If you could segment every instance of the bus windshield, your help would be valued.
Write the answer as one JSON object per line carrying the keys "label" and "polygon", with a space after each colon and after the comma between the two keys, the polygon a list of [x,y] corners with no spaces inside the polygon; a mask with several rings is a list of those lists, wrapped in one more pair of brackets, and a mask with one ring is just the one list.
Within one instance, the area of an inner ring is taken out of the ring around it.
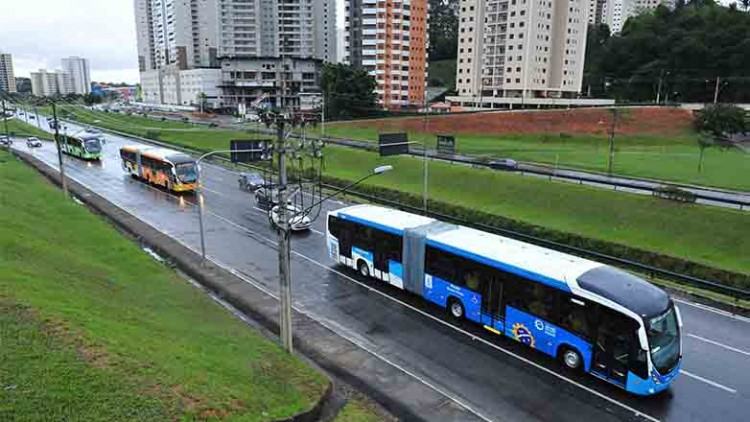
{"label": "bus windshield", "polygon": [[91,153],[97,153],[101,151],[101,144],[99,140],[95,139],[91,139],[84,141],[86,151],[90,152]]}
{"label": "bus windshield", "polygon": [[647,333],[652,360],[658,372],[663,375],[669,372],[676,364],[679,358],[679,335],[677,318],[674,306],[671,306],[666,312],[647,321]]}
{"label": "bus windshield", "polygon": [[181,164],[178,164],[175,166],[176,174],[179,180],[184,183],[192,183],[197,181],[197,175],[195,163],[185,163]]}

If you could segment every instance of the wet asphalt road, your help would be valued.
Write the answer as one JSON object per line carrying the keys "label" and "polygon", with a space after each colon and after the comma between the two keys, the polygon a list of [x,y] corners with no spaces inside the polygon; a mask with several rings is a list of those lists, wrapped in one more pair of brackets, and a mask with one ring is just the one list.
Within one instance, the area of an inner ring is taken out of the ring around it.
{"label": "wet asphalt road", "polygon": [[[678,300],[684,321],[684,371],[669,391],[656,397],[642,398],[634,397],[591,376],[566,373],[551,359],[470,325],[457,326],[447,320],[442,311],[389,287],[366,281],[328,261],[324,239],[325,221],[323,217],[314,222],[313,231],[293,236],[292,276],[295,307],[382,360],[382,365],[391,365],[420,380],[466,410],[467,420],[673,420],[719,420],[723,422],[747,420],[747,410],[750,406],[750,320]],[[203,164],[207,255],[212,259],[271,292],[277,291],[277,268],[275,234],[265,213],[255,208],[250,194],[239,191],[235,173],[221,167]],[[89,163],[66,157],[66,172],[73,179],[196,251],[200,248],[197,214],[194,195],[175,196],[132,179],[122,171],[118,151],[120,146],[138,141],[107,134],[102,164]],[[56,169],[57,159],[53,144],[45,141],[43,147],[31,152]],[[345,205],[336,201],[327,201],[321,214]],[[13,147],[28,152],[25,142],[18,140]],[[393,391],[400,396],[409,392]]]}

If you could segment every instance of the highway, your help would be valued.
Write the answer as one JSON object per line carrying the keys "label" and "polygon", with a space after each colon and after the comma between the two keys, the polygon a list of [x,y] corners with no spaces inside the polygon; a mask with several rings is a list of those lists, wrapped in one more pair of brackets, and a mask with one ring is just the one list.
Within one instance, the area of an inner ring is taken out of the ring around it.
{"label": "highway", "polygon": [[[698,420],[745,421],[750,403],[750,320],[676,298],[684,319],[684,371],[666,393],[653,397],[634,397],[591,376],[564,372],[553,359],[470,325],[455,325],[447,320],[442,311],[386,286],[362,279],[355,274],[336,266],[328,259],[324,240],[325,220],[321,218],[314,222],[312,231],[294,236],[292,240],[292,280],[294,307],[380,359],[383,365],[392,366],[419,380],[465,410],[466,420],[491,421],[520,420],[598,420],[657,420],[680,421]],[[237,174],[220,166],[203,164],[207,255],[214,261],[268,291],[277,291],[276,235],[263,211],[255,208],[251,195],[240,191],[237,186]],[[132,179],[122,171],[118,151],[121,145],[140,143],[134,140],[107,134],[102,163],[88,163],[65,156],[67,175],[157,229],[197,251],[200,245],[194,196],[175,196]],[[32,154],[57,169],[57,156],[52,142],[45,142],[43,147],[30,151],[22,140],[17,140],[12,147]],[[326,201],[323,212],[345,206],[339,201]],[[394,385],[394,395],[409,395]],[[76,131],[74,125],[68,124],[68,131]]]}

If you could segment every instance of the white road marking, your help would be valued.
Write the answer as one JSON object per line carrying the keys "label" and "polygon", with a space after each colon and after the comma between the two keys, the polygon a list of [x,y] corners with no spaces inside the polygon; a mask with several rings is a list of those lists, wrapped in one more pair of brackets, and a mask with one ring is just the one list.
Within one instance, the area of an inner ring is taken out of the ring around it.
{"label": "white road marking", "polygon": [[310,228],[311,231],[322,236],[325,236],[325,233],[322,232],[313,228]]}
{"label": "white road marking", "polygon": [[733,394],[737,394],[737,390],[731,388],[710,380],[694,374],[681,368],[680,373],[715,387]]}
{"label": "white road marking", "polygon": [[750,356],[750,352],[739,349],[719,342],[702,337],[694,334],[688,333],[687,336],[691,337],[704,342],[715,345],[734,352],[745,355],[746,356]]}
{"label": "white road marking", "polygon": [[750,323],[750,318],[749,318],[726,311],[709,306],[680,299],[676,298],[673,298],[674,301],[684,304],[706,311],[710,312],[732,319],[747,323]]}
{"label": "white road marking", "polygon": [[[660,422],[657,418],[653,417],[617,400],[551,370],[511,351],[498,346],[482,338],[476,336],[398,299],[392,297],[361,282],[343,273],[302,254],[293,250],[292,253],[324,269],[334,273],[390,300],[456,331],[519,360],[546,373],[577,387],[613,404],[633,413],[636,417],[641,417],[653,422]],[[468,405],[413,373],[399,366],[383,356],[363,347],[364,350],[414,378],[486,421],[492,421],[477,412]],[[207,212],[229,224],[261,238],[272,245],[277,246],[276,242],[250,229],[232,221],[211,211]],[[242,277],[238,272],[227,265],[221,264],[212,257],[207,256],[208,259],[248,282],[247,277]],[[184,246],[197,253],[196,249],[152,224],[147,222],[156,230],[168,235]],[[736,391],[717,383],[695,376],[698,379],[731,392]],[[134,213],[119,205],[117,206],[130,213],[136,218],[146,222]],[[359,347],[361,347],[355,340],[341,336]],[[308,315],[297,307],[292,307],[300,313]],[[174,194],[158,190],[158,191],[177,198]],[[325,325],[319,318],[312,318],[319,323]],[[268,293],[268,289],[260,288],[264,292]],[[257,283],[249,283],[259,288]],[[278,300],[278,295],[271,295]],[[83,185],[85,184],[74,178],[78,182]],[[193,202],[185,201],[194,206]],[[146,185],[150,189],[156,189],[150,186]]]}

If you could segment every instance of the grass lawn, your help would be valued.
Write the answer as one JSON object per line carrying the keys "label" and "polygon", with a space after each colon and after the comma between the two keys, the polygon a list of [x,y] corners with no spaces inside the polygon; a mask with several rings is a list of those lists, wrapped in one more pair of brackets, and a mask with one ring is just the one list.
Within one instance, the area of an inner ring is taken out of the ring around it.
{"label": "grass lawn", "polygon": [[[432,161],[430,165],[429,195],[431,199],[476,209],[544,227],[660,253],[719,268],[744,273],[750,273],[750,236],[750,220],[748,213],[706,206],[681,204],[639,195],[621,193],[505,173]],[[396,169],[378,178],[370,179],[370,183],[419,195],[422,193],[423,173],[421,160],[409,157],[381,158],[375,153],[343,147],[327,146],[325,175],[354,181],[370,169],[383,164],[392,164]],[[168,140],[174,135],[167,130],[159,139],[198,149],[207,150],[226,148],[231,131],[205,129],[194,133],[185,133],[175,141]],[[129,117],[117,115],[119,127],[128,127],[123,121]]]}
{"label": "grass lawn", "polygon": [[325,390],[327,381],[322,375],[295,358],[285,354],[280,347],[248,327],[167,268],[153,260],[103,220],[73,202],[64,200],[60,191],[45,181],[41,176],[4,152],[0,152],[0,331],[0,420],[181,420],[218,418],[245,421],[279,420],[311,407]]}
{"label": "grass lawn", "polygon": [[[25,137],[35,136],[41,139],[53,139],[53,136],[49,133],[38,128],[32,124],[31,120],[29,125],[20,119],[12,118],[8,120],[8,131],[12,136]],[[5,135],[5,122],[0,121],[0,134]]]}
{"label": "grass lawn", "polygon": [[[736,149],[729,150],[711,149],[706,151],[703,172],[698,171],[699,151],[695,135],[685,134],[680,136],[667,138],[648,135],[622,135],[615,138],[616,149],[613,172],[625,176],[650,178],[669,181],[750,191],[750,178],[738,176],[750,173],[750,155]],[[550,134],[533,134],[481,135],[456,135],[458,152],[462,154],[487,157],[507,157],[522,161],[543,163],[598,172],[607,172],[609,143],[606,136]],[[366,126],[367,122],[330,123],[326,125],[326,134],[330,136],[376,142],[378,135],[377,129]],[[423,132],[411,132],[408,139],[427,143],[431,148],[435,148],[436,136]]]}
{"label": "grass lawn", "polygon": [[364,397],[358,394],[354,394],[346,403],[334,420],[334,422],[380,422],[389,421],[394,419],[383,415],[377,410],[373,404]]}

